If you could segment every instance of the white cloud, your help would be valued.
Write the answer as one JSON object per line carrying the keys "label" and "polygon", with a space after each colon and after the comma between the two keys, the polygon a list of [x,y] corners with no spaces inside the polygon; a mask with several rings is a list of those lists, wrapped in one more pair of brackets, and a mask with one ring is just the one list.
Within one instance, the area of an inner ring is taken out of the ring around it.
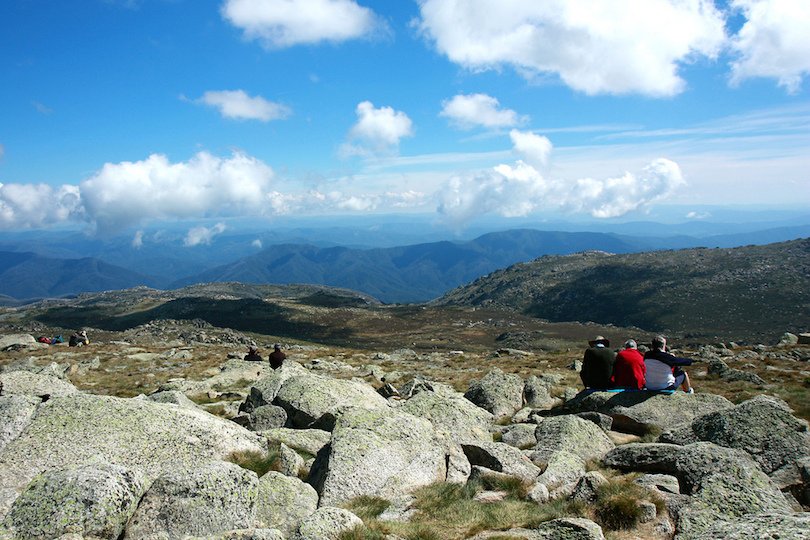
{"label": "white cloud", "polygon": [[265,122],[289,117],[292,111],[287,106],[269,101],[260,96],[251,97],[242,90],[227,90],[223,91],[206,91],[198,102],[217,108],[223,117],[233,119],[259,120]]}
{"label": "white cloud", "polygon": [[547,166],[549,156],[552,150],[552,145],[548,138],[529,132],[524,132],[517,130],[510,130],[510,137],[513,144],[514,150],[524,161],[536,168]]}
{"label": "white cloud", "polygon": [[361,6],[352,0],[226,0],[221,9],[222,16],[235,26],[243,30],[245,37],[258,40],[268,48],[280,48],[303,44],[315,44],[323,41],[338,42],[369,36],[384,25],[370,9]]}
{"label": "white cloud", "polygon": [[655,96],[671,96],[683,91],[685,83],[678,75],[678,66],[698,56],[716,57],[726,41],[723,16],[709,0],[614,0],[610,2],[595,2],[587,0],[547,0],[535,2],[522,0],[419,0],[421,18],[418,22],[420,30],[440,52],[459,65],[475,71],[511,66],[528,78],[556,75],[571,88],[589,94],[619,94],[636,93]]}
{"label": "white cloud", "polygon": [[55,111],[41,102],[35,101],[30,102],[34,108],[41,114],[46,116],[51,114]]}
{"label": "white cloud", "polygon": [[143,245],[143,238],[144,234],[142,230],[137,230],[133,238],[131,243],[132,247],[136,249],[140,249]]}
{"label": "white cloud", "polygon": [[810,3],[806,0],[733,0],[732,6],[742,11],[747,21],[732,40],[732,48],[740,57],[732,63],[731,83],[735,85],[748,78],[761,77],[774,78],[791,93],[797,92],[800,88],[803,77],[810,74]]}
{"label": "white cloud", "polygon": [[0,184],[0,228],[4,229],[25,228],[37,228],[81,218],[83,211],[81,204],[80,190],[77,186],[65,185],[55,187],[45,184]]}
{"label": "white cloud", "polygon": [[[666,159],[657,159],[648,165],[637,175],[626,173],[621,176],[604,179],[583,178],[573,181],[547,178],[529,163],[544,163],[551,145],[540,144],[537,135],[513,132],[512,139],[516,147],[521,146],[520,152],[527,156],[528,162],[520,160],[511,165],[503,164],[476,174],[456,176],[450,179],[438,194],[439,203],[438,210],[447,220],[457,225],[462,225],[480,215],[492,213],[508,217],[524,216],[539,210],[559,210],[578,213],[584,212],[600,219],[619,216],[671,195],[675,189],[684,183],[680,169],[676,163]],[[536,155],[530,155],[533,148]]]}
{"label": "white cloud", "polygon": [[262,249],[263,247],[263,243],[261,239],[256,239],[250,244],[254,247],[258,249]]}
{"label": "white cloud", "polygon": [[403,112],[397,111],[390,107],[375,108],[371,101],[363,101],[356,106],[356,113],[358,120],[349,131],[349,139],[354,142],[346,144],[342,150],[345,155],[368,155],[392,152],[396,150],[402,137],[413,136],[412,120]]}
{"label": "white cloud", "polygon": [[512,127],[525,122],[526,118],[519,115],[511,109],[502,109],[498,100],[486,94],[477,93],[466,95],[460,94],[442,103],[443,108],[439,115],[449,119],[454,124],[464,129],[470,129],[477,126],[488,128],[499,128]]}
{"label": "white cloud", "polygon": [[213,238],[226,230],[226,227],[224,223],[218,223],[211,227],[200,226],[192,228],[189,230],[184,240],[184,245],[187,247],[192,247],[203,244],[206,245],[210,245]]}
{"label": "white cloud", "polygon": [[206,152],[200,152],[186,162],[171,163],[166,156],[156,154],[137,162],[107,163],[95,174],[80,184],[81,196],[88,221],[95,223],[100,231],[115,230],[150,219],[171,218],[193,218],[220,215],[260,214],[267,201],[265,195],[268,191],[273,174],[272,170],[260,160],[237,152],[227,159],[216,157]]}

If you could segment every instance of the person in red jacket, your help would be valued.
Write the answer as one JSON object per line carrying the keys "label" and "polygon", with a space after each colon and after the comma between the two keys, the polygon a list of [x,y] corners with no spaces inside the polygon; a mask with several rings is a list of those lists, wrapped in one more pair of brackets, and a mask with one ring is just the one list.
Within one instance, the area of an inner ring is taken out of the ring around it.
{"label": "person in red jacket", "polygon": [[643,389],[645,385],[646,368],[644,358],[637,349],[637,344],[634,340],[630,339],[625,342],[623,350],[617,353],[613,370],[613,378],[614,386],[618,388]]}

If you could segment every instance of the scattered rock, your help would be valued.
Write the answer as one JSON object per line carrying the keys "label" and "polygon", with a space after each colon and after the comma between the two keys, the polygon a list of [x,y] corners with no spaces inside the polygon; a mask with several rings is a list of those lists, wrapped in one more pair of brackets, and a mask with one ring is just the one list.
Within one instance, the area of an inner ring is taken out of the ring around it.
{"label": "scattered rock", "polygon": [[496,419],[511,417],[515,412],[523,406],[523,394],[524,382],[520,376],[512,374],[505,374],[498,368],[491,370],[481,381],[473,381],[464,396],[473,403],[493,414]]}
{"label": "scattered rock", "polygon": [[331,439],[331,433],[327,431],[315,429],[304,429],[276,428],[263,431],[261,434],[271,443],[280,442],[294,449],[303,451],[313,456],[317,455],[324,447],[328,445]]}
{"label": "scattered rock", "polygon": [[534,482],[542,470],[535,465],[519,450],[504,443],[490,442],[468,442],[461,445],[465,454],[473,466],[479,466],[520,478],[528,482]]}
{"label": "scattered rock", "polygon": [[535,432],[536,428],[536,424],[516,424],[504,428],[501,435],[501,442],[519,449],[525,449],[534,447],[537,443]]}
{"label": "scattered rock", "polygon": [[470,439],[481,440],[492,440],[488,429],[493,420],[493,415],[464,398],[461,394],[438,394],[432,391],[421,391],[402,404],[401,410],[415,416],[427,419],[433,424],[437,432],[454,441],[461,441]]}
{"label": "scattered rock", "polygon": [[590,503],[596,500],[598,488],[608,483],[608,481],[602,474],[597,471],[591,471],[582,476],[577,483],[571,498],[586,503]]}
{"label": "scattered rock", "polygon": [[[719,376],[720,378],[731,382],[736,381],[743,381],[751,383],[758,386],[763,386],[767,383],[754,372],[731,368],[723,361],[719,359],[710,359],[708,367],[708,373]],[[759,357],[754,353],[757,358]]]}
{"label": "scattered rock", "polygon": [[304,466],[304,459],[294,450],[283,443],[281,443],[279,453],[280,453],[279,462],[279,472],[287,476],[296,477]]}

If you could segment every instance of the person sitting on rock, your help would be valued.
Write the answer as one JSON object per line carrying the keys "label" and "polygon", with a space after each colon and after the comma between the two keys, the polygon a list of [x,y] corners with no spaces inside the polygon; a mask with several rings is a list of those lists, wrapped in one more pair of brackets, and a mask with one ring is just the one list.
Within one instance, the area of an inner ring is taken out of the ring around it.
{"label": "person sitting on rock", "polygon": [[258,353],[258,348],[255,346],[249,346],[248,354],[244,356],[244,361],[256,361],[260,362],[264,360]]}
{"label": "person sitting on rock", "polygon": [[71,335],[69,339],[69,347],[80,347],[89,344],[89,340],[87,334],[85,330],[81,330]]}
{"label": "person sitting on rock", "polygon": [[624,345],[624,349],[618,352],[616,356],[613,371],[613,380],[615,387],[619,388],[638,389],[644,389],[646,376],[646,369],[644,357],[637,349],[637,344],[635,340],[629,338]]}
{"label": "person sitting on rock", "polygon": [[596,336],[593,341],[589,341],[589,348],[585,350],[580,376],[583,383],[586,388],[599,389],[607,389],[612,387],[612,380],[613,368],[615,360],[615,353],[609,347],[609,340],[601,336]]}
{"label": "person sitting on rock", "polygon": [[659,335],[652,340],[652,349],[644,354],[644,360],[646,371],[646,389],[651,390],[675,390],[680,386],[687,393],[694,393],[688,374],[679,368],[690,365],[694,360],[687,358],[679,358],[666,351],[666,338]]}
{"label": "person sitting on rock", "polygon": [[283,352],[281,350],[280,344],[274,344],[274,350],[269,356],[270,367],[275,370],[281,368],[285,359],[286,359],[286,354]]}

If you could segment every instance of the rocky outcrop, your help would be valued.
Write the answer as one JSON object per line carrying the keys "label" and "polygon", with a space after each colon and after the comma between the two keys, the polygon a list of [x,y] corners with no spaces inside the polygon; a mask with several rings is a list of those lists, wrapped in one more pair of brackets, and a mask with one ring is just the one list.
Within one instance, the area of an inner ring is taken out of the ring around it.
{"label": "rocky outcrop", "polygon": [[205,412],[141,400],[73,393],[69,395],[51,399],[41,404],[27,428],[0,451],[0,516],[5,515],[12,502],[34,476],[49,469],[61,469],[103,463],[118,465],[143,473],[150,480],[167,471],[195,464],[205,459],[224,459],[233,452],[244,451],[265,452],[265,442],[258,436],[231,422],[217,418]]}
{"label": "rocky outcrop", "polygon": [[38,374],[27,371],[12,371],[4,373],[0,373],[0,384],[3,396],[14,395],[40,396],[50,398],[72,394],[78,391],[71,383],[59,378],[47,375]]}
{"label": "rocky outcrop", "polygon": [[645,391],[628,391],[624,392],[605,392],[581,393],[564,405],[565,410],[572,413],[595,411],[613,417],[613,429],[630,433],[644,434],[652,432],[658,432],[690,422],[699,416],[711,412],[731,408],[733,404],[721,396],[703,393],[689,394],[678,391],[671,395]]}
{"label": "rocky outcrop", "polygon": [[724,448],[710,443],[701,442],[683,446],[668,444],[630,444],[616,448],[605,457],[604,464],[621,470],[670,474],[678,478],[682,491],[691,497],[678,513],[677,530],[680,537],[689,538],[704,534],[720,521],[735,522],[746,516],[765,513],[791,514],[792,510],[778,488],[746,453],[740,450]]}
{"label": "rocky outcrop", "polygon": [[36,346],[37,341],[31,334],[9,334],[0,336],[0,351],[17,348],[32,346]]}
{"label": "rocky outcrop", "polygon": [[551,395],[552,386],[554,381],[545,377],[538,377],[533,375],[527,378],[524,387],[524,397],[526,406],[530,407],[534,409],[547,410],[562,404],[562,400]]}
{"label": "rocky outcrop", "polygon": [[37,408],[41,402],[41,399],[37,397],[21,395],[11,395],[7,396],[0,396],[0,451],[11,441],[19,436],[25,428],[29,425]]}
{"label": "rocky outcrop", "polygon": [[285,362],[281,368],[272,371],[267,375],[256,381],[250,389],[250,392],[243,405],[240,409],[248,413],[260,406],[272,404],[278,392],[285,381],[294,376],[308,373],[301,365],[295,362]]}
{"label": "rocky outcrop", "polygon": [[417,488],[446,478],[445,452],[433,427],[427,420],[415,417],[409,414],[389,409],[355,409],[347,409],[338,419],[333,432],[330,446],[324,449],[313,467],[312,477],[321,496],[320,506],[337,506],[359,495],[372,495],[392,500]]}
{"label": "rocky outcrop", "polygon": [[164,391],[158,391],[147,396],[148,399],[157,403],[172,404],[187,408],[194,409],[198,408],[196,404],[180,391],[172,390],[168,390]]}
{"label": "rocky outcrop", "polygon": [[297,533],[293,536],[293,540],[338,540],[341,534],[363,525],[362,520],[349,511],[341,508],[329,507],[322,507],[312,514],[303,520]]}
{"label": "rocky outcrop", "polygon": [[482,540],[507,538],[518,540],[604,540],[604,535],[600,526],[588,519],[580,518],[560,518],[545,522],[532,529],[519,528],[502,531],[489,531],[472,536],[470,540]]}
{"label": "rocky outcrop", "polygon": [[318,503],[318,495],[314,488],[298,479],[271,470],[259,479],[256,507],[255,526],[265,528],[278,529],[286,536],[290,536],[297,531],[299,526],[303,520],[316,511]]}
{"label": "rocky outcrop", "polygon": [[274,428],[260,433],[271,443],[283,443],[291,448],[308,453],[313,456],[317,455],[331,440],[331,433],[323,430],[311,429]]}
{"label": "rocky outcrop", "polygon": [[258,480],[255,474],[230,463],[212,461],[187,468],[170,471],[156,479],[144,496],[126,530],[125,540],[147,539],[160,535],[170,538],[181,538],[187,535],[208,535],[231,530],[248,528],[253,525],[258,487]]}
{"label": "rocky outcrop", "polygon": [[660,441],[684,445],[699,441],[707,441],[724,447],[740,449],[748,453],[767,474],[783,489],[802,486],[802,479],[797,462],[803,458],[810,456],[810,434],[807,422],[797,419],[787,405],[780,400],[764,396],[758,396],[732,408],[707,414],[697,418],[691,424],[665,432],[660,437]]}
{"label": "rocky outcrop", "polygon": [[15,501],[3,525],[15,535],[21,538],[46,540],[70,533],[77,533],[89,538],[101,538],[113,540],[120,538],[126,524],[135,511],[139,501],[146,489],[143,477],[135,472],[119,466],[100,463],[83,467],[50,470],[36,476]]}
{"label": "rocky outcrop", "polygon": [[493,414],[496,419],[511,417],[523,404],[523,394],[524,382],[520,376],[512,374],[507,374],[496,368],[492,370],[481,380],[472,382],[464,396],[473,403]]}
{"label": "rocky outcrop", "polygon": [[[720,521],[708,527],[704,532],[688,536],[689,540],[748,540],[753,538],[760,539],[803,540],[810,538],[810,513],[793,515],[775,514],[758,514],[745,516],[733,522]],[[678,540],[685,540],[688,535],[678,535]]]}
{"label": "rocky outcrop", "polygon": [[341,410],[348,407],[371,409],[389,409],[388,402],[383,398],[369,385],[360,381],[334,379],[326,376],[307,374],[303,375],[294,375],[286,379],[278,390],[273,403],[285,409],[291,426],[301,428],[312,427],[330,429]]}
{"label": "rocky outcrop", "polygon": [[534,482],[542,470],[535,465],[519,450],[504,443],[492,442],[469,442],[460,444],[471,465],[483,467],[498,472],[517,477],[527,482]]}
{"label": "rocky outcrop", "polygon": [[450,439],[456,441],[461,441],[470,439],[492,441],[489,428],[493,421],[493,415],[487,411],[477,406],[458,393],[448,394],[441,394],[431,391],[421,391],[402,404],[401,410],[415,416],[424,418],[430,421],[438,432]]}
{"label": "rocky outcrop", "polygon": [[614,448],[614,444],[596,424],[573,415],[564,415],[546,419],[535,428],[535,437],[537,442],[531,455],[532,461],[536,463],[547,463],[553,454],[561,451],[575,454],[584,461],[592,459],[601,459],[606,453]]}

